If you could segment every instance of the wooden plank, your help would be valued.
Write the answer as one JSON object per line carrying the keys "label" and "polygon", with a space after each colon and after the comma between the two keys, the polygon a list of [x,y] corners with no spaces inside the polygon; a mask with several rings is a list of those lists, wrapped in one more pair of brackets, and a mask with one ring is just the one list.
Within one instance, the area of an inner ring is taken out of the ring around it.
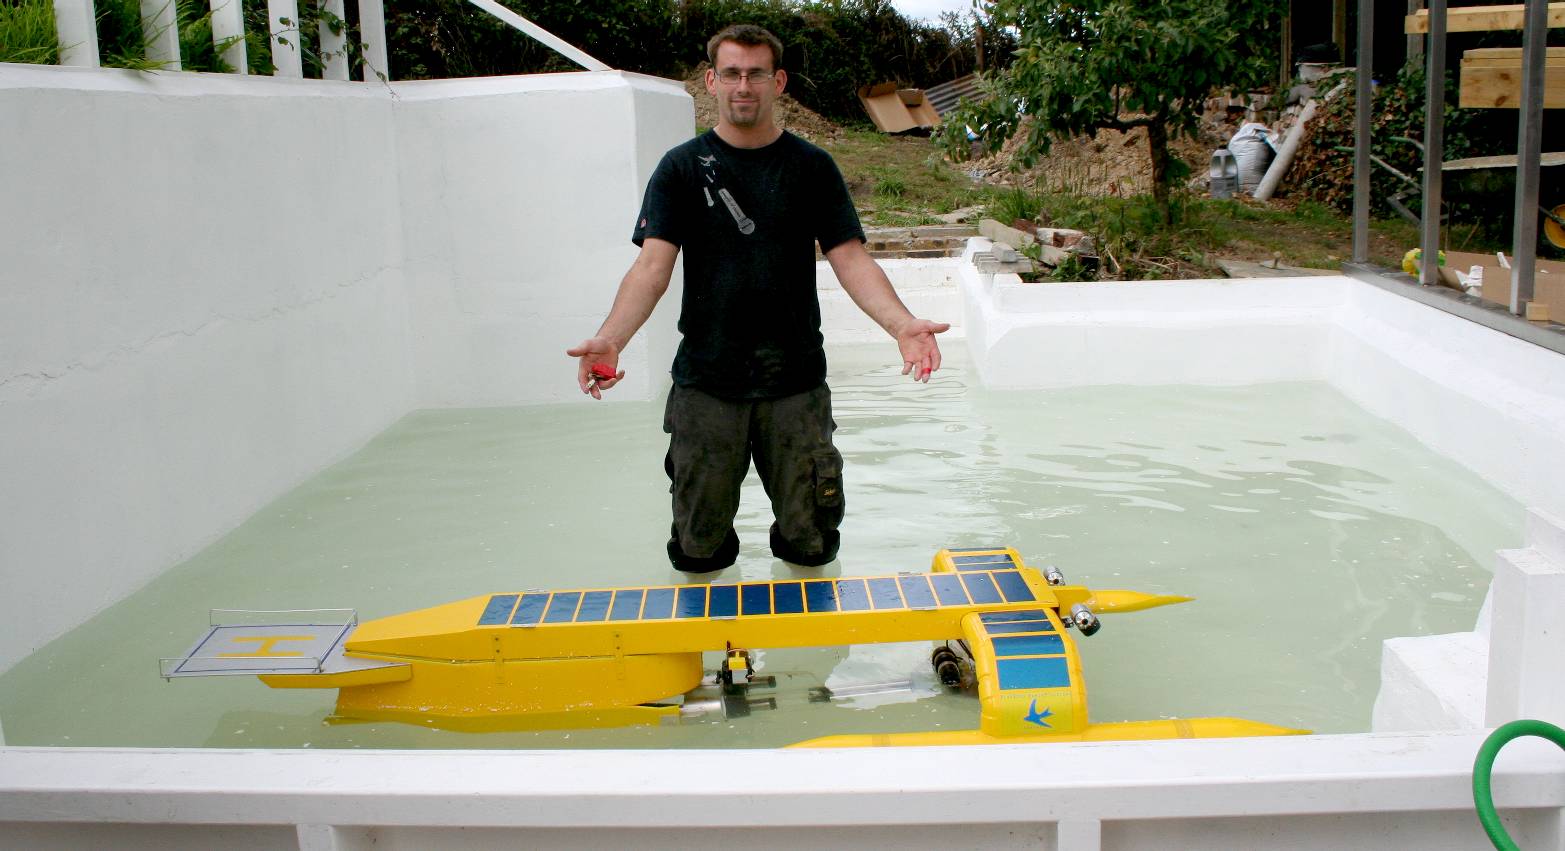
{"label": "wooden plank", "polygon": [[[1462,59],[1463,64],[1478,67],[1520,68],[1523,56],[1523,48],[1478,48],[1464,51]],[[1565,47],[1548,47],[1546,51],[1546,65],[1553,65],[1565,61]]]}
{"label": "wooden plank", "polygon": [[[1523,30],[1525,4],[1507,4],[1491,6],[1451,8],[1447,9],[1447,32],[1459,32],[1510,30]],[[1411,34],[1428,33],[1428,10],[1421,10],[1405,18],[1405,32]],[[1550,2],[1548,9],[1548,27],[1553,28],[1565,27],[1565,2]]]}
{"label": "wooden plank", "polygon": [[[1459,108],[1520,108],[1522,72],[1520,49],[1506,49],[1467,50],[1461,62]],[[1544,75],[1543,108],[1565,108],[1565,48],[1549,48]],[[1504,57],[1493,55],[1510,50],[1514,55],[1514,61],[1506,61]],[[1470,59],[1474,53],[1490,54]]]}
{"label": "wooden plank", "polygon": [[[1450,160],[1442,164],[1442,171],[1453,171],[1494,168],[1515,168],[1518,163],[1516,154],[1511,154]],[[1540,155],[1540,166],[1544,167],[1565,165],[1565,152],[1549,152]]]}

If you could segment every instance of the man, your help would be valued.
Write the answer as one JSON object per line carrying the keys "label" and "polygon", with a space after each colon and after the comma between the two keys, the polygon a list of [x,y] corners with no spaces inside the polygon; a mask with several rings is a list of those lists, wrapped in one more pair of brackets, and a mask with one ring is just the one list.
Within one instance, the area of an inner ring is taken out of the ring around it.
{"label": "man", "polygon": [[710,39],[705,86],[718,100],[717,128],[667,152],[649,182],[632,240],[642,249],[619,287],[610,313],[597,334],[566,353],[578,359],[578,387],[596,399],[624,377],[617,358],[668,288],[676,256],[685,251],[679,346],[663,425],[671,440],[664,466],[672,481],[673,521],[668,553],[676,569],[699,574],[726,568],[737,559],[739,542],[732,525],[745,475],[752,459],[772,504],[771,550],[780,559],[803,567],[824,565],[836,557],[843,509],[840,456],[832,444],[832,421],[814,273],[814,247],[817,241],[842,285],[859,307],[897,340],[905,373],[925,382],[942,361],[935,336],[950,326],[912,317],[864,246],[864,234],[840,173],[826,152],[774,126],[773,109],[786,84],[780,40],[759,26],[736,24]]}

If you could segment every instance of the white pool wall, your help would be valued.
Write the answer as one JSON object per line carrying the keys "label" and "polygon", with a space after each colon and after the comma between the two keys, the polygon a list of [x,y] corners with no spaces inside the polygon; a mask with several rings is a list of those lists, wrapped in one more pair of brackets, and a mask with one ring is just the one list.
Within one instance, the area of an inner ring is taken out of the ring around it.
{"label": "white pool wall", "polygon": [[[7,64],[0,67],[0,124],[7,128],[0,172],[0,433],[0,569],[6,591],[0,627],[0,671],[188,557],[298,482],[353,451],[408,411],[424,407],[533,404],[580,398],[564,349],[595,332],[635,251],[628,238],[646,178],[662,152],[693,133],[693,103],[678,83],[613,72],[386,85]],[[674,310],[666,306],[623,360],[629,374],[616,399],[650,398],[662,390],[672,350]]]}
{"label": "white pool wall", "polygon": [[[1367,410],[1397,424],[1437,452],[1458,461],[1526,505],[1565,518],[1565,356],[1346,276],[1149,282],[1022,284],[1015,275],[987,275],[966,264],[962,269],[966,334],[974,365],[986,388],[1039,388],[1112,384],[1145,385],[1228,385],[1303,380],[1326,381]],[[968,254],[988,248],[986,239],[969,243]]]}

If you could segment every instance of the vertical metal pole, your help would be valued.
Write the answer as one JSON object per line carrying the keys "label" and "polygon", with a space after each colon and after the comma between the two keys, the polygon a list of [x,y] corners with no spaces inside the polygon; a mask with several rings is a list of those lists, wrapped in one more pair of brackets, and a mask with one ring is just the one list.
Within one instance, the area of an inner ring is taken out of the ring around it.
{"label": "vertical metal pole", "polygon": [[99,48],[96,30],[94,0],[54,0],[56,33],[60,50],[59,61],[62,66],[100,67]]}
{"label": "vertical metal pole", "polygon": [[1421,218],[1422,228],[1421,244],[1422,258],[1419,280],[1424,285],[1438,284],[1438,265],[1442,195],[1443,131],[1443,113],[1445,97],[1446,0],[1430,0],[1428,7],[1429,27],[1427,44],[1424,157]]}
{"label": "vertical metal pole", "polygon": [[1533,300],[1538,235],[1541,134],[1548,5],[1546,0],[1527,0],[1525,11],[1522,89],[1519,120],[1518,158],[1516,184],[1516,203],[1510,298],[1510,311],[1523,316],[1527,303]]}
{"label": "vertical metal pole", "polygon": [[301,46],[302,28],[300,28],[296,0],[267,0],[272,58],[274,76],[303,78]]}
{"label": "vertical metal pole", "polygon": [[391,76],[385,30],[385,18],[382,0],[358,0],[361,47],[363,62],[361,79],[365,81],[385,80],[390,82]]}
{"label": "vertical metal pole", "polygon": [[[1417,33],[1407,33],[1406,38],[1406,51],[1403,63],[1423,54],[1424,35]],[[1407,0],[1407,15],[1411,16],[1423,8],[1423,0]]]}
{"label": "vertical metal pole", "polygon": [[[322,64],[322,79],[345,81],[349,79],[349,64],[346,51],[347,37],[344,0],[318,0],[318,6],[324,12],[318,24],[318,45]],[[340,23],[341,31],[334,32],[332,28],[332,19]]]}
{"label": "vertical metal pole", "polygon": [[164,70],[181,70],[179,34],[175,0],[141,0],[140,9],[146,59],[157,62]]}
{"label": "vertical metal pole", "polygon": [[223,60],[235,73],[243,75],[249,72],[241,5],[241,0],[210,0],[213,42]]}
{"label": "vertical metal pole", "polygon": [[1357,65],[1354,134],[1354,177],[1352,262],[1365,264],[1369,258],[1369,222],[1371,183],[1371,122],[1373,110],[1373,75],[1372,60],[1373,0],[1358,0]]}

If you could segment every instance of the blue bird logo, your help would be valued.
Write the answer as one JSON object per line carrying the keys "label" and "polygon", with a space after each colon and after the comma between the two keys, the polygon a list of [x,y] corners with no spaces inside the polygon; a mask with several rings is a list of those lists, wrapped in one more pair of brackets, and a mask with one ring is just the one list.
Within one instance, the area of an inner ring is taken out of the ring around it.
{"label": "blue bird logo", "polygon": [[1052,715],[1052,710],[1046,708],[1040,715],[1038,711],[1035,697],[1031,702],[1030,708],[1028,712],[1024,717],[1024,721],[1046,727],[1053,727],[1045,719]]}

